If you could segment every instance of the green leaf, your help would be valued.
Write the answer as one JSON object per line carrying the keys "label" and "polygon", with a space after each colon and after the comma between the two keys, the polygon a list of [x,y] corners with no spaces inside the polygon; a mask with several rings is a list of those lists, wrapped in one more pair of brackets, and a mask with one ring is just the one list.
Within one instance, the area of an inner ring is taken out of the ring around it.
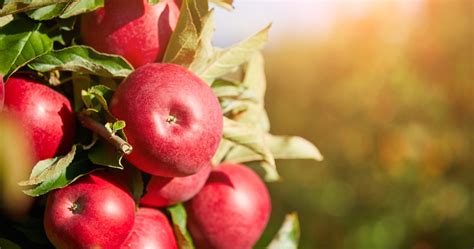
{"label": "green leaf", "polygon": [[113,92],[111,89],[106,86],[102,85],[95,85],[86,90],[82,90],[82,98],[84,102],[86,107],[90,109],[94,109],[98,112],[102,110],[106,110],[107,114],[111,115],[108,108],[108,100],[112,99]]}
{"label": "green leaf", "polygon": [[53,178],[55,173],[67,167],[73,160],[75,156],[76,152],[76,146],[73,146],[70,152],[62,157],[58,157],[42,160],[37,163],[34,167],[30,176],[29,180],[19,183],[20,185],[25,186],[32,185],[36,185],[46,180]]}
{"label": "green leaf", "polygon": [[76,23],[77,18],[67,18],[69,19],[64,19],[58,20],[59,29],[65,31],[71,31],[73,30]]}
{"label": "green leaf", "polygon": [[165,54],[163,58],[163,62],[172,63],[187,66],[193,61],[195,54],[199,44],[198,42],[199,34],[199,23],[194,23],[192,11],[196,11],[190,5],[192,4],[193,0],[183,0],[178,21],[175,30],[171,36],[170,40],[167,47]]}
{"label": "green leaf", "polygon": [[253,36],[242,42],[229,48],[223,50],[215,53],[213,57],[207,64],[204,68],[196,72],[199,76],[205,80],[206,82],[211,83],[217,78],[234,71],[242,64],[250,59],[254,54],[262,49],[266,43],[268,38],[268,32],[271,25],[268,26]]}
{"label": "green leaf", "polygon": [[0,29],[0,73],[7,77],[25,64],[39,56],[51,50],[52,50],[53,44],[52,40],[40,30],[40,24],[36,24],[28,20],[22,19],[15,19]]}
{"label": "green leaf", "polygon": [[193,59],[191,64],[189,65],[189,69],[194,72],[198,72],[202,70],[207,65],[209,60],[212,56],[214,52],[214,48],[212,45],[212,39],[214,31],[214,11],[212,10],[204,16],[202,21],[203,25],[202,29],[199,35],[198,45]]}
{"label": "green leaf", "polygon": [[[265,137],[265,141],[275,159],[310,159],[320,161],[324,159],[318,149],[310,142],[301,137],[293,136],[278,136],[267,134]],[[236,146],[227,154],[225,160],[229,162],[239,163],[263,160],[263,157],[259,154],[247,148],[240,146]]]}
{"label": "green leaf", "polygon": [[15,243],[5,238],[0,238],[0,248],[9,249],[21,249],[21,247]]}
{"label": "green leaf", "polygon": [[74,145],[69,153],[64,156],[43,160],[37,163],[33,169],[30,179],[19,183],[22,186],[35,186],[31,189],[25,190],[23,192],[31,196],[38,196],[47,193],[52,190],[65,187],[66,186],[73,182],[81,176],[89,173],[97,169],[97,168],[92,165],[88,162],[84,152],[79,146]]}
{"label": "green leaf", "polygon": [[263,106],[262,106],[258,104],[246,102],[246,109],[243,113],[239,114],[236,120],[239,122],[251,124],[257,127],[263,131],[264,132],[269,132],[270,128],[270,122],[266,111]]}
{"label": "green leaf", "polygon": [[234,9],[233,4],[233,0],[210,0],[210,2],[214,3],[219,6],[223,8],[228,10],[232,10]]}
{"label": "green leaf", "polygon": [[4,16],[6,15],[19,13],[44,7],[47,6],[56,4],[65,3],[73,1],[74,0],[8,0],[4,1],[1,9],[0,10],[0,16]]}
{"label": "green leaf", "polygon": [[244,100],[222,99],[224,100],[220,100],[220,102],[223,114],[227,116],[227,114],[235,115],[236,114],[241,113],[247,110],[249,105],[248,101]]}
{"label": "green leaf", "polygon": [[221,98],[240,98],[244,93],[247,89],[247,88],[240,83],[236,82],[234,82],[222,79],[218,79],[211,84],[211,88],[216,96],[216,97]]}
{"label": "green leaf", "polygon": [[8,15],[0,17],[0,27],[2,27],[9,23],[10,22],[14,19],[13,16],[14,15]]}
{"label": "green leaf", "polygon": [[174,232],[175,230],[175,235],[177,238],[178,245],[180,249],[193,249],[195,248],[191,237],[186,227],[187,216],[186,211],[183,205],[181,204],[177,204],[177,205],[166,208],[171,215],[171,219],[173,224]]}
{"label": "green leaf", "polygon": [[125,121],[121,120],[117,120],[119,121],[114,122],[112,126],[112,132],[115,133],[119,131],[119,130],[123,130],[124,129],[126,125]]}
{"label": "green leaf", "polygon": [[111,145],[105,141],[99,140],[89,152],[88,157],[91,162],[97,165],[100,165],[112,168],[123,169],[123,165],[121,161],[123,157],[123,154],[119,152]]}
{"label": "green leaf", "polygon": [[213,165],[219,165],[225,157],[226,155],[235,144],[234,143],[230,141],[225,139],[221,139],[219,146],[211,161]]}
{"label": "green leaf", "polygon": [[267,248],[270,249],[297,249],[298,247],[300,236],[300,227],[297,213],[293,213],[286,215],[285,219],[275,238],[270,243]]}
{"label": "green leaf", "polygon": [[228,118],[224,117],[224,123],[223,138],[242,146],[261,156],[263,162],[261,164],[266,173],[265,178],[268,181],[275,181],[279,179],[278,173],[276,169],[274,158],[270,150],[265,143],[264,133],[252,126],[247,124],[239,123]]}
{"label": "green leaf", "polygon": [[43,7],[30,11],[27,12],[28,17],[29,17],[35,20],[49,20],[56,17],[60,15],[66,7],[68,3],[61,3],[57,4],[50,5]]}
{"label": "green leaf", "polygon": [[244,67],[244,79],[242,83],[245,86],[251,91],[256,98],[258,103],[263,107],[266,88],[266,79],[264,61],[263,55],[259,51],[252,56]]}
{"label": "green leaf", "polygon": [[318,161],[322,161],[323,157],[319,151],[312,143],[305,139],[301,137],[295,136],[280,136],[268,135],[267,139],[270,149],[275,158],[282,159],[310,159]]}
{"label": "green leaf", "polygon": [[159,3],[159,2],[163,0],[148,0],[148,3],[152,5]]}
{"label": "green leaf", "polygon": [[104,0],[77,0],[68,4],[66,8],[60,16],[60,18],[66,19],[67,18],[81,14],[93,11],[99,8],[104,6]]}
{"label": "green leaf", "polygon": [[133,71],[133,67],[126,61],[122,57],[108,54],[100,53],[89,47],[85,46],[72,46],[64,49],[49,52],[34,60],[28,64],[31,69],[42,72],[48,72],[54,70],[65,71],[69,71],[90,74],[105,77],[125,77]]}
{"label": "green leaf", "polygon": [[91,84],[91,80],[89,75],[82,75],[78,73],[74,72],[72,72],[72,79],[73,91],[74,105],[74,109],[76,112],[81,110],[84,106],[84,102],[82,96],[82,91],[86,91],[90,86]]}
{"label": "green leaf", "polygon": [[123,173],[126,174],[128,180],[129,179],[130,188],[136,204],[139,205],[141,197],[142,197],[144,190],[144,183],[141,171],[134,167],[130,165],[127,165]]}

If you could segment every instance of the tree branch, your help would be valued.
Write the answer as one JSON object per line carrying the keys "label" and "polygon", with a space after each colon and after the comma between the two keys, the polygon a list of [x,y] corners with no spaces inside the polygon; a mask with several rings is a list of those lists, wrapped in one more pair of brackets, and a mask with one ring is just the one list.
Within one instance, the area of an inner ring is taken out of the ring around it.
{"label": "tree branch", "polygon": [[93,119],[86,114],[81,112],[82,113],[78,113],[78,118],[82,125],[95,133],[107,141],[111,144],[121,152],[127,155],[131,153],[133,149],[131,145],[123,139],[109,130],[103,125]]}

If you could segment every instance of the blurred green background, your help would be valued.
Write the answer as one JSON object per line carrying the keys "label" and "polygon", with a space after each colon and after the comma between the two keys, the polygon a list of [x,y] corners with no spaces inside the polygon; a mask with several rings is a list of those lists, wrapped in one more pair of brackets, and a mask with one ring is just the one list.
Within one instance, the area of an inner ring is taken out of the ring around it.
{"label": "blurred green background", "polygon": [[397,1],[386,1],[382,4],[369,5],[364,12],[355,16],[340,16],[325,35],[313,35],[310,28],[299,36],[281,36],[265,52],[268,83],[266,104],[272,124],[272,133],[279,134],[301,135],[315,143],[325,157],[324,162],[298,161],[279,161],[279,170],[284,178],[283,182],[269,184],[273,205],[272,219],[260,245],[265,245],[276,232],[282,221],[285,213],[295,210],[300,216],[302,235],[300,248],[315,248],[388,249],[392,248],[435,249],[473,248],[474,244],[474,164],[474,80],[473,76],[474,40],[474,1],[421,1],[410,19]]}

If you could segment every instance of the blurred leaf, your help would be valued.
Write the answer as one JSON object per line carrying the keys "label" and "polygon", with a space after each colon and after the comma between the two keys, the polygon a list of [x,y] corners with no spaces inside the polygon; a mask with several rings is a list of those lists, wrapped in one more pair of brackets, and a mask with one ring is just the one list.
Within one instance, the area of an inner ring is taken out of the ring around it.
{"label": "blurred leaf", "polygon": [[78,73],[74,72],[72,72],[72,79],[73,91],[74,105],[74,109],[76,112],[81,110],[84,106],[84,102],[82,96],[82,91],[86,91],[90,86],[91,84],[91,80],[89,75],[82,75]]}
{"label": "blurred leaf", "polygon": [[183,205],[181,204],[177,204],[177,205],[166,208],[171,215],[171,219],[173,224],[174,231],[177,238],[178,246],[181,249],[195,249],[191,236],[186,227],[187,215],[186,211]]}
{"label": "blurred leaf", "polygon": [[286,215],[285,219],[282,225],[275,238],[271,242],[267,248],[270,249],[297,249],[298,247],[300,236],[300,227],[297,213],[292,213],[287,215]]}
{"label": "blurred leaf", "polygon": [[226,155],[230,150],[234,144],[234,143],[226,139],[221,139],[219,146],[211,161],[213,165],[217,165],[220,164]]}
{"label": "blurred leaf", "polygon": [[4,26],[13,20],[13,15],[8,15],[0,17],[0,27],[3,27]]}
{"label": "blurred leaf", "polygon": [[0,248],[9,249],[21,249],[21,247],[15,243],[5,238],[0,238]]}
{"label": "blurred leaf", "polygon": [[239,122],[247,123],[257,125],[265,132],[269,132],[270,128],[270,123],[266,111],[264,107],[264,100],[266,88],[266,79],[264,67],[264,60],[262,55],[259,51],[251,57],[244,67],[244,74],[243,85],[248,89],[247,91],[252,93],[255,101],[252,103],[248,103],[247,106],[246,111],[238,114],[236,118]]}
{"label": "blurred leaf", "polygon": [[68,4],[68,6],[64,10],[60,17],[61,18],[65,19],[70,17],[93,11],[99,8],[104,6],[104,0],[77,0]]}
{"label": "blurred leaf", "polygon": [[104,77],[125,77],[133,71],[133,67],[121,57],[119,56],[100,53],[89,47],[85,46],[72,46],[60,50],[52,51],[37,58],[27,65],[32,69],[41,72],[46,72],[54,70],[78,72],[96,75]]}
{"label": "blurred leaf", "polygon": [[33,169],[29,180],[24,181],[19,183],[20,186],[36,185],[34,188],[22,191],[31,196],[38,196],[47,193],[52,190],[65,187],[66,186],[73,182],[81,176],[98,169],[89,163],[88,163],[83,151],[79,146],[74,145],[71,150],[67,155],[45,160],[38,162]]}
{"label": "blurred leaf", "polygon": [[121,161],[124,155],[118,151],[110,144],[100,139],[89,151],[88,157],[91,162],[95,164],[104,166],[112,168],[122,169],[124,168]]}
{"label": "blurred leaf", "polygon": [[130,165],[127,165],[125,169],[123,171],[124,174],[126,174],[127,179],[130,179],[129,184],[131,185],[130,188],[136,204],[139,205],[141,197],[142,197],[144,190],[144,183],[141,171],[134,167]]}
{"label": "blurred leaf", "polygon": [[148,0],[148,3],[153,5],[158,3],[163,0]]}
{"label": "blurred leaf", "polygon": [[219,6],[228,10],[233,10],[234,8],[232,4],[233,4],[233,0],[210,0],[210,2],[214,3]]}
{"label": "blurred leaf", "polygon": [[199,42],[199,37],[202,29],[201,18],[207,14],[208,8],[207,0],[183,0],[178,21],[174,32],[171,37],[164,56],[163,61],[166,62],[182,65],[187,67],[191,64],[198,48]]}
{"label": "blurred leaf", "polygon": [[23,181],[18,185],[25,186],[32,185],[36,185],[44,181],[52,178],[57,171],[60,171],[68,166],[73,160],[75,156],[76,152],[76,146],[73,146],[69,153],[62,157],[58,157],[42,160],[37,163],[32,170],[29,180]]}
{"label": "blurred leaf", "polygon": [[47,20],[58,17],[65,19],[73,16],[92,11],[103,6],[104,4],[104,0],[70,0],[72,1],[55,4],[49,5],[30,11],[27,13],[29,17],[35,20]]}
{"label": "blurred leaf", "polygon": [[68,3],[60,3],[58,4],[54,4],[43,7],[30,11],[27,12],[28,17],[29,17],[35,20],[48,20],[56,17],[60,15],[66,7]]}
{"label": "blurred leaf", "polygon": [[212,38],[214,31],[214,11],[212,10],[204,16],[202,21],[203,25],[202,29],[199,35],[198,46],[194,57],[192,62],[189,67],[190,71],[196,72],[201,71],[207,64],[209,60],[212,56],[214,52],[214,48],[212,45]]}
{"label": "blurred leaf", "polygon": [[[265,142],[269,148],[272,154],[275,159],[310,159],[314,160],[321,161],[323,158],[319,151],[312,143],[308,141],[303,138],[295,136],[278,136],[267,134],[265,137]],[[261,155],[245,147],[239,146],[235,147],[226,155],[225,160],[231,162],[239,163],[243,162],[247,162],[263,160]]]}
{"label": "blurred leaf", "polygon": [[73,1],[74,0],[4,0],[2,6],[0,10],[0,16],[4,16],[6,15],[19,13],[44,7],[50,5],[65,3]]}
{"label": "blurred leaf", "polygon": [[227,116],[227,114],[234,114],[243,112],[246,110],[247,110],[249,104],[248,101],[244,100],[224,99],[220,101],[220,102],[222,110],[222,113]]}
{"label": "blurred leaf", "polygon": [[323,160],[323,157],[319,151],[312,143],[305,139],[297,136],[280,136],[270,135],[265,138],[275,158],[282,159],[311,159],[319,161]]}
{"label": "blurred leaf", "polygon": [[256,96],[257,100],[263,107],[264,99],[266,88],[266,80],[264,60],[263,55],[259,52],[257,52],[249,59],[247,63],[244,67],[244,79],[242,83],[245,86]]}
{"label": "blurred leaf", "polygon": [[261,164],[264,169],[266,173],[265,178],[268,181],[274,181],[279,179],[278,173],[276,169],[274,158],[269,149],[265,143],[264,134],[258,129],[247,124],[239,123],[228,118],[224,117],[224,125],[223,138],[242,146],[247,148],[257,154],[261,156],[263,163]]}
{"label": "blurred leaf", "polygon": [[58,29],[61,31],[72,31],[74,28],[77,18],[68,18],[66,19],[60,19],[56,20],[58,25]]}
{"label": "blurred leaf", "polygon": [[263,48],[267,41],[268,37],[268,31],[271,25],[268,26],[253,36],[242,42],[229,48],[216,52],[214,55],[203,69],[195,72],[208,83],[212,83],[213,80],[217,78],[233,71],[237,69],[237,67],[249,59],[255,52],[259,51]]}
{"label": "blurred leaf", "polygon": [[53,48],[53,41],[44,33],[40,29],[41,24],[37,24],[25,19],[16,19],[3,26],[0,30],[0,73],[7,77],[25,64],[39,56],[49,51]]}
{"label": "blurred leaf", "polygon": [[247,89],[247,88],[240,83],[234,82],[227,80],[222,79],[218,79],[213,82],[213,83],[211,87],[216,97],[221,98],[238,98],[244,94]]}
{"label": "blurred leaf", "polygon": [[117,120],[119,121],[114,122],[112,128],[112,132],[115,133],[120,130],[123,130],[124,129],[126,125],[125,121],[121,120]]}
{"label": "blurred leaf", "polygon": [[113,92],[111,89],[106,86],[102,85],[96,85],[91,87],[86,90],[82,90],[81,94],[82,98],[83,101],[86,107],[90,109],[95,109],[97,113],[101,110],[103,110],[107,112],[107,114],[111,115],[108,108],[108,100],[112,99]]}
{"label": "blurred leaf", "polygon": [[262,105],[256,104],[252,102],[247,101],[245,102],[246,106],[246,107],[245,111],[237,115],[235,119],[239,122],[251,124],[258,127],[259,128],[263,131],[265,132],[269,132],[270,128],[270,122],[266,111]]}

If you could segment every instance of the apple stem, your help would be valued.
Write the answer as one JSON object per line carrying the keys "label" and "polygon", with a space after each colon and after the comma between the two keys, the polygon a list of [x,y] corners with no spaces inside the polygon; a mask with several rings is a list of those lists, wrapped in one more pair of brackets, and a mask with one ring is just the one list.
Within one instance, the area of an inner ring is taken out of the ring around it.
{"label": "apple stem", "polygon": [[119,136],[115,134],[104,126],[90,117],[86,114],[82,112],[78,113],[78,118],[82,125],[86,128],[92,131],[110,143],[115,147],[122,153],[127,155],[131,153],[133,149],[131,145],[126,141]]}

